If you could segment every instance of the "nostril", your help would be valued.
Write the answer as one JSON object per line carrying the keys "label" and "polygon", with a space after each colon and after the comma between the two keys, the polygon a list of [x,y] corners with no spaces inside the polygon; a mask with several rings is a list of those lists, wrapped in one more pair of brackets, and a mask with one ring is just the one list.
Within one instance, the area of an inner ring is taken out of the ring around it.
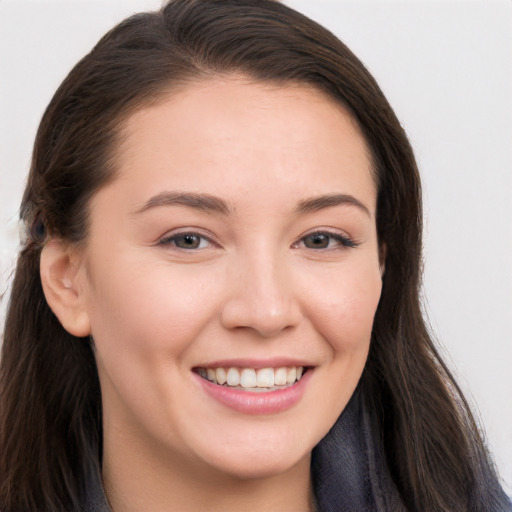
{"label": "nostril", "polygon": [[253,330],[263,338],[273,338],[285,329],[298,325],[302,317],[298,290],[295,287],[296,280],[291,273],[290,266],[283,260],[277,258],[267,246],[255,247],[248,259],[241,259],[234,263],[239,268],[233,268],[233,274],[239,278],[234,280],[221,312],[222,322],[225,328],[230,329],[244,328]]}
{"label": "nostril", "polygon": [[233,300],[226,304],[222,312],[221,319],[223,326],[229,330],[236,329],[250,329],[257,332],[263,338],[269,338],[274,337],[279,334],[284,330],[291,329],[298,325],[302,316],[298,306],[289,301],[278,306],[269,304],[265,305],[259,304],[253,299],[252,301],[239,300]]}

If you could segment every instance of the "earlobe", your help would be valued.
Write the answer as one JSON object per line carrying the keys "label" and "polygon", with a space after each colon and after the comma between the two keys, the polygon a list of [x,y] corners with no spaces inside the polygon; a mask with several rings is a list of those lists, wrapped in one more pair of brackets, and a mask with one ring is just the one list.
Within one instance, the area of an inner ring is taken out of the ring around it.
{"label": "earlobe", "polygon": [[90,324],[86,306],[83,287],[80,282],[81,272],[81,265],[77,254],[69,249],[69,245],[60,240],[53,239],[48,242],[42,250],[40,264],[40,272],[43,289],[48,304],[64,328],[71,334],[78,337],[88,336],[90,332]]}

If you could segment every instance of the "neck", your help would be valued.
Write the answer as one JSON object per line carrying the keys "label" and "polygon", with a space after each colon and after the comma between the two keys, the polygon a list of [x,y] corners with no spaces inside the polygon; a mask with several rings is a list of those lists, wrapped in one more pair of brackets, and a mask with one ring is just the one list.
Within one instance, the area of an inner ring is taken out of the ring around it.
{"label": "neck", "polygon": [[168,454],[164,459],[161,447],[150,448],[139,445],[118,432],[114,439],[106,436],[104,442],[103,471],[103,480],[106,494],[113,512],[133,512],[141,510],[149,510],[161,512],[173,510],[208,510],[212,512],[227,512],[243,510],[293,510],[297,512],[310,512],[314,510],[310,473],[310,454],[303,458],[296,465],[277,475],[272,474],[254,478],[241,478],[234,475],[226,474],[200,461],[193,463],[176,454]]}

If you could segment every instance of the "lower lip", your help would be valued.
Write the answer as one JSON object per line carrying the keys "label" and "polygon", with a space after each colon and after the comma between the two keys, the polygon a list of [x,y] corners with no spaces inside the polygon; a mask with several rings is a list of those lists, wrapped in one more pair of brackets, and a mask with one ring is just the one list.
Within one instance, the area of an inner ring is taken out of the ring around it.
{"label": "lower lip", "polygon": [[220,403],[236,411],[246,414],[262,415],[265,414],[274,414],[285,411],[289,409],[299,402],[311,377],[313,370],[309,369],[302,377],[299,381],[284,389],[265,392],[253,392],[217,385],[197,375],[196,376],[206,393]]}

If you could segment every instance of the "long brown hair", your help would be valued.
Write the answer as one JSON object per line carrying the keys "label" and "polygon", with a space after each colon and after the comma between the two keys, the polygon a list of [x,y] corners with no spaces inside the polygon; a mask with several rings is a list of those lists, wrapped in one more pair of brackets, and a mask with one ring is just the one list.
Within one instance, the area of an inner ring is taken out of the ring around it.
{"label": "long brown hair", "polygon": [[500,491],[489,459],[466,401],[437,352],[422,317],[420,301],[422,211],[420,181],[413,153],[404,131],[372,76],[350,50],[327,30],[288,7],[271,0],[173,0],[158,12],[133,15],[106,34],[91,52],[78,63],[59,88],[45,111],[36,137],[30,173],[21,208],[21,217],[31,228],[29,241],[20,252],[6,322],[0,372],[0,508],[4,511],[30,510],[47,511],[78,510],[82,482],[91,467],[99,468],[101,457],[101,395],[92,347],[88,338],[75,338],[64,330],[46,303],[39,275],[40,250],[48,234],[77,244],[87,240],[88,205],[93,194],[116,176],[115,150],[123,120],[133,112],[186,82],[221,73],[240,72],[260,81],[306,83],[329,94],[349,110],[358,123],[370,150],[378,189],[377,230],[385,261],[382,295],[375,319],[369,357],[359,386],[377,417],[389,470],[408,510],[441,511],[485,510]]}

